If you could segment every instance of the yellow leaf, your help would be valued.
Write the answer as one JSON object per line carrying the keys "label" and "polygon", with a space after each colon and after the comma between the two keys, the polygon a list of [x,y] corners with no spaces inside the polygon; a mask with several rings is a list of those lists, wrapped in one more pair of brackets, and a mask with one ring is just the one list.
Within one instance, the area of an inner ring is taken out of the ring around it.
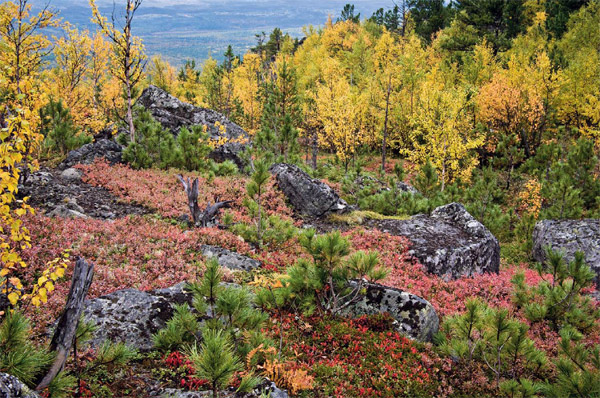
{"label": "yellow leaf", "polygon": [[45,276],[43,276],[38,279],[38,285],[41,286],[49,279]]}
{"label": "yellow leaf", "polygon": [[17,302],[19,297],[17,293],[13,292],[7,296],[8,298],[8,299],[13,306],[16,305]]}
{"label": "yellow leaf", "polygon": [[40,306],[41,303],[38,297],[36,296],[37,297],[33,297],[31,301],[32,304],[37,307]]}
{"label": "yellow leaf", "polygon": [[3,277],[9,274],[10,272],[11,271],[7,268],[4,268],[0,270],[0,277]]}
{"label": "yellow leaf", "polygon": [[59,278],[64,276],[65,272],[65,268],[58,268],[56,271],[56,273]]}
{"label": "yellow leaf", "polygon": [[44,288],[40,288],[38,292],[38,295],[42,302],[45,303],[47,302],[47,290]]}
{"label": "yellow leaf", "polygon": [[48,281],[45,285],[45,286],[48,291],[48,292],[52,292],[54,290],[54,286],[52,282],[50,281]]}

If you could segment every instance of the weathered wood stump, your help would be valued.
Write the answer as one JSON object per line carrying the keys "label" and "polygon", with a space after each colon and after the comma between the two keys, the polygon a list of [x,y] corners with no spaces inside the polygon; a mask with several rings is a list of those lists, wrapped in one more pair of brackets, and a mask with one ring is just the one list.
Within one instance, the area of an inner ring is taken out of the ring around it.
{"label": "weathered wood stump", "polygon": [[198,204],[199,186],[199,181],[197,177],[193,181],[189,178],[185,178],[181,175],[176,175],[182,184],[185,192],[188,198],[188,204],[194,225],[197,226],[206,227],[215,222],[216,219],[219,213],[222,208],[230,208],[230,204],[234,201],[220,201],[216,200],[216,203],[212,205],[208,203],[205,209],[201,210]]}
{"label": "weathered wood stump", "polygon": [[93,279],[94,264],[86,262],[83,258],[79,258],[76,262],[70,289],[63,313],[59,319],[57,326],[50,345],[50,350],[56,352],[56,357],[50,369],[37,386],[35,390],[40,391],[46,388],[50,383],[63,368],[73,345],[76,333],[78,323],[81,317],[84,302]]}

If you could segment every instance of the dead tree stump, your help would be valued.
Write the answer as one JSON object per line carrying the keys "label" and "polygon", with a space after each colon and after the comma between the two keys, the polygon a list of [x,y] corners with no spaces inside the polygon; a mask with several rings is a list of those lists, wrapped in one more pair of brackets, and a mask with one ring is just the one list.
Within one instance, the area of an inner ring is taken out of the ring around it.
{"label": "dead tree stump", "polygon": [[70,289],[63,313],[59,319],[57,326],[50,345],[50,350],[56,352],[56,357],[50,369],[37,386],[35,390],[40,391],[46,388],[50,383],[63,368],[73,345],[78,323],[82,314],[84,301],[93,279],[93,274],[94,264],[86,262],[83,258],[79,258],[76,262]]}
{"label": "dead tree stump", "polygon": [[208,203],[205,209],[201,210],[198,204],[199,186],[199,181],[197,177],[193,181],[189,178],[185,178],[181,175],[176,175],[182,184],[188,199],[188,204],[194,225],[197,226],[206,227],[215,221],[219,213],[222,208],[229,208],[232,201],[220,201],[216,200],[216,203],[212,205]]}

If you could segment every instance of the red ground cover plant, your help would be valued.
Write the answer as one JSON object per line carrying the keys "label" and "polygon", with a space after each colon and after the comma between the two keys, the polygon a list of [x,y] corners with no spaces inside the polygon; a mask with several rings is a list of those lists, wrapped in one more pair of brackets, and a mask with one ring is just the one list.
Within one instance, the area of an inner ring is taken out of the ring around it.
{"label": "red ground cover plant", "polygon": [[345,233],[350,239],[354,250],[378,250],[380,254],[380,261],[391,271],[383,284],[410,292],[426,299],[432,303],[438,313],[442,317],[464,311],[466,300],[471,297],[478,297],[486,301],[492,306],[497,306],[507,308],[511,306],[512,285],[510,280],[518,272],[525,272],[526,282],[531,285],[536,284],[541,280],[536,271],[529,269],[525,265],[517,266],[508,266],[501,269],[499,274],[492,273],[460,278],[456,280],[446,281],[437,276],[427,273],[424,267],[408,254],[410,243],[405,237],[394,236],[377,230],[366,230],[362,228],[356,228]]}
{"label": "red ground cover plant", "polygon": [[324,317],[299,317],[294,314],[287,314],[282,318],[280,323],[268,329],[276,339],[280,330],[283,334],[284,348],[284,355],[294,361],[299,368],[307,369],[315,379],[314,390],[301,393],[303,397],[403,397],[431,396],[442,387],[435,375],[440,371],[443,362],[422,346],[402,336],[393,329],[391,317],[385,315],[365,316],[352,320]]}
{"label": "red ground cover plant", "polygon": [[211,385],[209,380],[195,377],[196,372],[191,361],[183,354],[177,351],[175,351],[165,356],[164,361],[166,368],[172,370],[174,373],[175,382],[179,388],[195,391],[209,389]]}
{"label": "red ground cover plant", "polygon": [[[187,198],[176,176],[178,172],[174,170],[167,171],[153,170],[134,170],[125,165],[117,165],[111,166],[104,160],[98,160],[92,164],[76,166],[84,172],[83,181],[92,185],[104,187],[126,202],[139,204],[154,210],[164,217],[178,217],[189,212],[187,205]],[[246,195],[246,179],[240,176],[216,177],[211,181],[197,173],[183,173],[187,177],[199,177],[199,205],[202,206],[208,202],[213,203],[217,200],[234,200],[231,211],[235,222],[249,221],[243,202]],[[274,182],[272,179],[268,184],[263,199],[265,209],[268,215],[276,214],[283,218],[290,218],[292,212],[286,204],[282,193],[272,187]]]}
{"label": "red ground cover plant", "polygon": [[[250,246],[231,233],[213,228],[185,230],[178,225],[173,225],[151,216],[132,216],[112,221],[106,221],[90,219],[74,219],[48,218],[42,215],[35,215],[25,219],[25,225],[30,229],[33,246],[23,252],[23,258],[30,266],[23,270],[25,281],[32,281],[43,268],[46,262],[60,255],[64,249],[72,249],[72,257],[81,256],[95,264],[95,276],[89,292],[89,298],[107,294],[119,289],[132,288],[147,290],[166,287],[198,276],[199,270],[194,263],[204,260],[200,249],[203,244],[217,245],[245,254],[252,254]],[[50,295],[47,308],[35,316],[43,316],[46,321],[57,315],[67,297],[72,267],[56,285],[56,292]]]}

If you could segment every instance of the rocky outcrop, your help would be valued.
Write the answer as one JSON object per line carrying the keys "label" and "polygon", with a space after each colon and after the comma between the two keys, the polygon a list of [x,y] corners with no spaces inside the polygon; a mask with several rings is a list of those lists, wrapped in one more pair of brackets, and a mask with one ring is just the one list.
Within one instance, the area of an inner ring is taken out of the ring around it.
{"label": "rocky outcrop", "polygon": [[111,164],[122,163],[122,149],[121,145],[111,139],[101,139],[93,143],[90,143],[68,153],[66,158],[60,166],[62,168],[68,168],[78,164],[89,164],[93,163],[95,159],[104,158]]}
{"label": "rocky outcrop", "polygon": [[276,178],[279,189],[281,189],[295,210],[304,215],[311,217],[322,217],[330,213],[337,212],[342,212],[348,209],[348,204],[343,200],[339,196],[333,189],[318,179],[313,179],[296,165],[281,163],[271,166],[270,171]]}
{"label": "rocky outcrop", "polygon": [[248,139],[248,133],[238,125],[229,120],[226,116],[213,110],[194,106],[179,100],[156,86],[151,85],[142,92],[136,103],[150,111],[153,117],[165,128],[171,131],[174,135],[178,134],[181,128],[199,125],[207,126],[207,131],[212,139],[217,141],[223,138],[232,141],[216,148],[209,156],[217,161],[231,160],[242,168],[245,162],[238,156],[245,148],[245,143]]}
{"label": "rocky outcrop", "polygon": [[[397,322],[396,326],[399,332],[413,339],[421,341],[430,341],[439,328],[439,318],[433,306],[427,301],[413,294],[397,289],[373,283],[366,283],[366,294],[358,301],[350,305],[344,312],[350,316],[370,315],[382,313],[389,313]],[[350,283],[356,286],[356,281]]]}
{"label": "rocky outcrop", "polygon": [[145,292],[133,289],[120,290],[107,295],[86,302],[84,311],[86,320],[92,321],[98,326],[90,345],[97,347],[107,340],[115,342],[122,342],[129,346],[142,351],[147,351],[153,348],[152,335],[165,327],[166,323],[173,316],[173,304],[191,303],[192,295],[183,290],[184,283],[169,288]]}
{"label": "rocky outcrop", "polygon": [[261,262],[257,260],[239,254],[220,247],[204,245],[201,248],[203,255],[207,258],[216,258],[220,266],[233,270],[251,271],[252,270],[261,267]]}
{"label": "rocky outcrop", "polygon": [[378,228],[385,232],[406,237],[410,240],[411,244],[409,253],[425,266],[429,272],[440,276],[447,280],[470,275],[499,271],[500,255],[500,247],[498,241],[489,230],[467,212],[465,208],[458,202],[436,208],[430,215],[417,215],[405,220],[372,220],[370,225]]}
{"label": "rocky outcrop", "polygon": [[580,251],[584,253],[586,262],[597,275],[595,280],[597,287],[600,287],[600,219],[586,219],[584,220],[544,220],[537,223],[534,229],[533,236],[533,255],[534,259],[540,262],[545,262],[546,258],[546,246],[563,252],[567,262],[573,261],[575,252]]}
{"label": "rocky outcrop", "polygon": [[[101,297],[86,301],[84,309],[84,319],[93,321],[97,327],[94,335],[90,343],[93,347],[97,347],[107,340],[114,342],[121,342],[140,351],[150,351],[153,347],[153,341],[152,336],[165,327],[168,320],[172,318],[174,311],[174,305],[181,304],[192,304],[194,294],[184,289],[185,281],[172,287],[145,292],[134,289],[126,289],[117,291]],[[222,282],[222,287],[239,288],[238,284]],[[209,313],[203,315],[209,316]]]}
{"label": "rocky outcrop", "polygon": [[139,205],[126,203],[119,199],[105,188],[93,186],[83,182],[81,178],[83,173],[79,170],[74,168],[68,168],[61,172],[57,170],[43,169],[32,174],[23,185],[19,186],[19,195],[23,197],[30,196],[29,204],[44,211],[49,217],[78,218],[83,218],[87,217],[103,219],[113,219],[135,214],[147,214],[149,210]]}
{"label": "rocky outcrop", "polygon": [[0,398],[39,398],[40,396],[36,393],[32,391],[24,384],[17,378],[11,375],[4,373],[0,373]]}

